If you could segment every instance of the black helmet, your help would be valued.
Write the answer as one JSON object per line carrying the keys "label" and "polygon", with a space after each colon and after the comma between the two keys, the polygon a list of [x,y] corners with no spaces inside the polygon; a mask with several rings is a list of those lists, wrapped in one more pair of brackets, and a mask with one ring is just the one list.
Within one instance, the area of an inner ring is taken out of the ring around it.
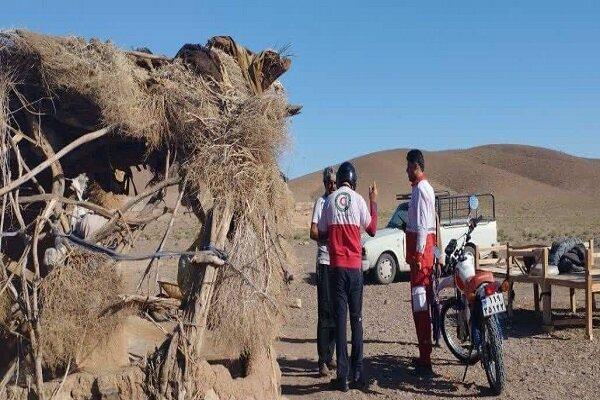
{"label": "black helmet", "polygon": [[350,183],[352,189],[356,188],[358,177],[356,170],[352,163],[348,162],[343,162],[340,166],[337,171],[336,176],[336,183],[338,187],[341,187],[344,182]]}

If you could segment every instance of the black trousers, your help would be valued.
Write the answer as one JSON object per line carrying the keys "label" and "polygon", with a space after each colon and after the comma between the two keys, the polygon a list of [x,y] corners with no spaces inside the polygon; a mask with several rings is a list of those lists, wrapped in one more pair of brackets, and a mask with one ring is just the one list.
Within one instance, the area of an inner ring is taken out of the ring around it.
{"label": "black trousers", "polygon": [[[363,284],[363,273],[361,269],[350,269],[338,267],[333,267],[333,294],[336,322],[336,326],[337,376],[340,380],[349,378],[354,380],[363,378],[363,337],[362,314]],[[351,341],[352,345],[352,349],[350,361],[348,357],[346,328],[348,310],[350,317],[350,322],[352,337]]]}
{"label": "black trousers", "polygon": [[317,335],[317,348],[319,364],[328,363],[332,360],[335,348],[335,320],[332,299],[331,283],[333,273],[329,265],[321,264],[317,264],[316,274],[317,276],[317,302],[318,312]]}

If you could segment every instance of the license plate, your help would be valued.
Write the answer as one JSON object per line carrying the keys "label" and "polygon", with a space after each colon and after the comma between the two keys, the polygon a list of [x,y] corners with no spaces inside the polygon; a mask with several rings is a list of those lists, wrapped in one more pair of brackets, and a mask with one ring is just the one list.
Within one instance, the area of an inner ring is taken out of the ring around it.
{"label": "license plate", "polygon": [[486,317],[499,313],[506,311],[503,294],[497,293],[483,299],[482,302],[483,315]]}

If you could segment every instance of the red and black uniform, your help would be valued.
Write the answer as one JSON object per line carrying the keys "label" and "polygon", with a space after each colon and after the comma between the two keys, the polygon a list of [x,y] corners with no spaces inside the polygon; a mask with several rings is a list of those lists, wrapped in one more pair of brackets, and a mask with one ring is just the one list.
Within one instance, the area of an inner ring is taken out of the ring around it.
{"label": "red and black uniform", "polygon": [[[368,209],[364,198],[347,186],[343,186],[327,197],[318,225],[319,235],[328,237],[328,250],[330,258],[330,267],[333,272],[332,291],[336,322],[336,336],[337,376],[340,381],[348,379],[351,372],[351,379],[356,381],[363,378],[363,343],[362,310],[363,284],[361,228],[364,228],[369,235],[374,236],[377,228],[377,205],[372,201]],[[350,363],[348,359],[346,331],[348,309],[349,310],[352,339],[352,351]]]}
{"label": "red and black uniform", "polygon": [[431,276],[434,263],[433,249],[436,243],[435,192],[423,175],[418,181],[413,182],[411,198],[409,205],[406,235],[406,244],[407,248],[406,261],[410,265],[411,291],[411,300],[419,348],[419,363],[424,366],[431,366],[432,341],[431,322],[429,307],[433,297]]}

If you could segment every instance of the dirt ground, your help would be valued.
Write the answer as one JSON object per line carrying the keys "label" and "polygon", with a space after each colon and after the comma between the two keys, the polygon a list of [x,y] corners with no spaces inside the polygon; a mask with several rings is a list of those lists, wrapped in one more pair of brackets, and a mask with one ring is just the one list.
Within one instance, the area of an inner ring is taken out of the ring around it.
{"label": "dirt ground", "polygon": [[[435,377],[431,380],[421,380],[411,373],[411,358],[417,355],[416,338],[410,312],[409,285],[405,278],[388,286],[369,284],[365,286],[363,313],[365,350],[365,370],[371,383],[368,391],[352,390],[346,394],[330,390],[328,378],[318,378],[316,350],[316,288],[313,281],[315,244],[298,240],[295,245],[300,265],[289,296],[302,299],[302,309],[292,309],[277,347],[282,375],[282,394],[289,399],[409,399],[418,398],[466,398],[491,397],[484,371],[480,364],[470,367],[464,384],[461,379],[464,369],[441,342],[441,347],[435,348],[433,354]],[[563,328],[548,335],[541,328],[541,317],[533,311],[532,288],[528,285],[515,285],[515,319],[504,321],[504,360],[507,371],[507,384],[503,399],[533,399],[596,398],[600,387],[600,347],[597,341],[587,342],[582,327]],[[553,308],[566,310],[568,306],[568,290],[555,290],[553,292]],[[600,336],[600,319],[596,314],[596,337]],[[577,293],[579,308],[583,305],[582,293]],[[555,318],[568,312],[555,312]]]}
{"label": "dirt ground", "polygon": [[[491,397],[484,371],[479,364],[469,368],[465,382],[461,382],[464,367],[460,366],[441,340],[441,347],[434,349],[433,357],[436,376],[431,380],[422,380],[412,375],[411,359],[417,355],[416,338],[409,304],[409,285],[405,277],[398,282],[385,286],[370,284],[365,285],[363,311],[365,350],[365,370],[370,382],[370,388],[364,392],[352,390],[346,394],[330,390],[329,379],[317,376],[316,333],[316,288],[314,284],[314,265],[315,245],[298,234],[293,243],[299,264],[295,269],[295,278],[290,288],[290,300],[301,299],[302,307],[288,309],[289,314],[276,348],[282,375],[282,395],[288,399],[387,399]],[[600,389],[600,315],[596,315],[596,342],[587,342],[582,327],[563,328],[549,335],[541,329],[541,317],[533,311],[532,288],[528,285],[515,285],[516,295],[514,320],[504,320],[504,359],[507,370],[507,384],[503,399],[558,399],[569,398],[592,399]],[[146,320],[128,321],[139,336],[129,342],[129,353],[142,356],[162,341],[164,333]],[[192,241],[197,222],[189,215],[178,217],[166,249],[185,249]],[[161,237],[168,219],[164,219],[147,227],[134,252],[146,252],[154,248]],[[128,291],[133,292],[145,267],[145,263],[127,264],[121,266]],[[161,261],[158,280],[176,280],[177,259]],[[566,310],[568,306],[568,290],[553,290],[553,308]],[[578,291],[578,304],[581,315],[584,294]],[[555,311],[555,317],[566,315],[568,311]],[[222,358],[222,352],[215,349],[206,349],[217,353]],[[151,271],[153,285],[155,271]]]}

